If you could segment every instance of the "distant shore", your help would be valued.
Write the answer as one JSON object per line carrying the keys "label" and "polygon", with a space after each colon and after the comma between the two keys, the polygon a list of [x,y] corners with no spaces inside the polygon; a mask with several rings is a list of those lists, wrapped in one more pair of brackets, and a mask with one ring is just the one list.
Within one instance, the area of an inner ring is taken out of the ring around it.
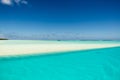
{"label": "distant shore", "polygon": [[0,40],[9,40],[5,38],[4,38],[0,38]]}

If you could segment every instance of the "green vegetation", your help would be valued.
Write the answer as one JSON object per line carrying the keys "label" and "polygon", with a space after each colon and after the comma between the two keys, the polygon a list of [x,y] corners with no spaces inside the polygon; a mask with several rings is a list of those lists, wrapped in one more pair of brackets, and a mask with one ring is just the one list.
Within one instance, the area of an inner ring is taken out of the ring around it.
{"label": "green vegetation", "polygon": [[9,40],[5,38],[4,38],[0,38],[0,40]]}

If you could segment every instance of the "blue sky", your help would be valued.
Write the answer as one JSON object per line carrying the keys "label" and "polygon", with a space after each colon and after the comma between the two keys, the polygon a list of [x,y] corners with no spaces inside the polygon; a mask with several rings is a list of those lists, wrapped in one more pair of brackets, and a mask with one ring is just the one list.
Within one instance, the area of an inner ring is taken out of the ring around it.
{"label": "blue sky", "polygon": [[120,39],[120,1],[118,0],[0,0],[0,35],[7,37],[10,39],[109,39],[113,40],[116,39]]}

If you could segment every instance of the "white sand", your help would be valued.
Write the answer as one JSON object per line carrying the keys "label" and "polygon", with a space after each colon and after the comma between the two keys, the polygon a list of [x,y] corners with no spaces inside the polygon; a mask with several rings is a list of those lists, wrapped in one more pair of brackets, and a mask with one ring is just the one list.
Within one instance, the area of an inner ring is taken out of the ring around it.
{"label": "white sand", "polygon": [[69,43],[65,44],[61,43],[62,44],[58,43],[60,44],[55,43],[54,45],[54,43],[50,44],[49,43],[45,44],[39,44],[41,43],[37,44],[32,44],[33,43],[29,44],[16,44],[12,45],[8,44],[0,44],[0,56],[11,56],[20,55],[24,55],[39,54],[48,54],[52,52],[60,52],[69,51],[82,50],[95,49],[100,48],[104,48],[115,47],[120,46],[120,44],[80,44],[82,43],[75,44],[71,43],[67,44]]}

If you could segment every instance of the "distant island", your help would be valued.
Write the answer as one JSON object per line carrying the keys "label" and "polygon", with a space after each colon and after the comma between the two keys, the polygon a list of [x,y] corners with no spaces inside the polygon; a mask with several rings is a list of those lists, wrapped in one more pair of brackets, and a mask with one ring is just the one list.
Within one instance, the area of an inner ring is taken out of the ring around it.
{"label": "distant island", "polygon": [[6,38],[0,38],[0,40],[9,40]]}

